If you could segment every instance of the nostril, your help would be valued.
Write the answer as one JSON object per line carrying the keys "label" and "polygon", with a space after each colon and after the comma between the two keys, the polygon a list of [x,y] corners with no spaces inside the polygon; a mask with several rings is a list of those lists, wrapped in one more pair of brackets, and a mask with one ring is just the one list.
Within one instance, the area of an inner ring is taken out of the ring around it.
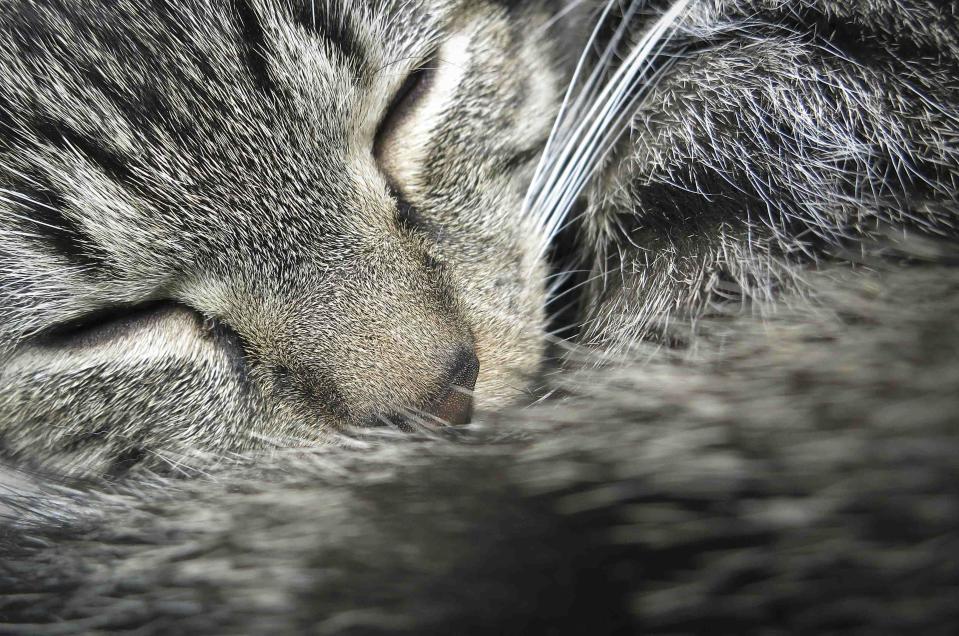
{"label": "nostril", "polygon": [[473,406],[472,391],[475,387],[479,371],[479,361],[474,352],[471,348],[462,348],[456,355],[449,374],[446,389],[439,399],[435,401],[430,409],[432,415],[453,425],[460,425],[468,423],[472,416]]}

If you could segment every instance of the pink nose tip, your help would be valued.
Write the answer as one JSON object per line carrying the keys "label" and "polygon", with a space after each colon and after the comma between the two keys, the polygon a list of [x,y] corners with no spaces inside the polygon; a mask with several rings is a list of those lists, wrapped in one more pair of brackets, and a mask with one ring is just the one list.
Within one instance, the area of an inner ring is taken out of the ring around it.
{"label": "pink nose tip", "polygon": [[474,352],[465,348],[457,357],[446,391],[429,409],[432,415],[452,425],[462,425],[467,423],[471,420],[473,413],[473,403],[472,392],[475,387],[479,371],[479,361]]}

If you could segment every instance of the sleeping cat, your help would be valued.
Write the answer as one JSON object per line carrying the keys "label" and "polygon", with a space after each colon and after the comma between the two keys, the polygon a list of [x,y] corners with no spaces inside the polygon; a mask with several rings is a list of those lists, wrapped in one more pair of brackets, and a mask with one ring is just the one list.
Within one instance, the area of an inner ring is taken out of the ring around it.
{"label": "sleeping cat", "polygon": [[959,438],[959,350],[955,223],[959,200],[959,9],[955,3],[890,0],[608,2],[191,0],[182,2],[14,0],[0,11],[0,506],[0,632],[25,633],[512,633],[917,631],[948,634],[959,619]]}
{"label": "sleeping cat", "polygon": [[[494,407],[519,394],[543,358],[544,266],[532,249],[538,228],[519,217],[526,181],[551,126],[560,81],[551,40],[524,36],[549,18],[543,9],[468,4],[211,2],[177,3],[17,2],[4,11],[3,101],[2,332],[4,351],[0,424],[8,453],[81,472],[121,471],[132,463],[194,449],[222,451],[320,442],[344,427],[396,423],[408,415],[466,422],[473,389],[480,407]],[[545,61],[514,70],[515,58]]]}

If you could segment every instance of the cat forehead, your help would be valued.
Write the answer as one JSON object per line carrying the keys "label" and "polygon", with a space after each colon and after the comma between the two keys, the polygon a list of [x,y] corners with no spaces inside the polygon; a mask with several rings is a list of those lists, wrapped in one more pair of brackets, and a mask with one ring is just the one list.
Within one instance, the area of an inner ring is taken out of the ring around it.
{"label": "cat forehead", "polygon": [[96,201],[123,202],[136,222],[151,224],[161,209],[180,211],[163,217],[182,230],[195,222],[184,210],[201,210],[232,235],[248,229],[252,237],[272,228],[294,237],[302,224],[333,234],[386,222],[391,202],[371,152],[378,124],[409,71],[428,61],[459,22],[480,17],[496,4],[400,0],[354,1],[212,0],[90,3],[83,0],[53,0],[41,4],[24,0],[0,13],[0,45],[7,53],[0,57],[0,123],[12,132],[18,152],[1,156],[9,175],[24,175],[30,183],[71,203],[71,214],[101,223],[109,210]]}
{"label": "cat forehead", "polygon": [[346,0],[328,0],[324,2],[305,0],[292,5],[267,3],[262,10],[247,11],[253,4],[238,4],[238,13],[243,27],[246,46],[251,53],[274,54],[276,62],[323,75],[340,77],[345,76],[357,82],[367,84],[380,81],[393,70],[402,70],[416,64],[435,44],[452,11],[452,5],[442,2],[428,3],[397,0],[382,0],[370,2],[350,2]]}
{"label": "cat forehead", "polygon": [[109,122],[108,104],[137,114],[229,106],[234,102],[247,102],[250,89],[291,100],[326,101],[325,108],[348,102],[359,94],[390,84],[392,76],[408,73],[434,46],[455,8],[452,3],[403,0],[373,0],[366,2],[339,0],[198,0],[182,3],[117,1],[104,4],[62,0],[48,3],[14,2],[0,14],[0,42],[9,53],[0,60],[0,81],[5,99],[22,112],[67,109],[68,103],[82,120],[84,112]]}

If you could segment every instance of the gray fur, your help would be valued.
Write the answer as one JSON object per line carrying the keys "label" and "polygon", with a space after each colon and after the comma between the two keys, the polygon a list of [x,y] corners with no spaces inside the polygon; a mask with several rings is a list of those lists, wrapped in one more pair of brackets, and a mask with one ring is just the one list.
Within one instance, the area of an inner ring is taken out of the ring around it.
{"label": "gray fur", "polygon": [[[536,230],[514,219],[524,192],[521,177],[547,132],[552,113],[527,108],[551,104],[554,78],[548,66],[506,73],[501,65],[517,55],[549,59],[544,41],[526,42],[502,6],[467,3],[303,3],[200,0],[146,8],[140,3],[15,2],[0,17],[6,147],[0,158],[3,179],[0,326],[4,358],[0,422],[7,451],[82,471],[109,468],[109,456],[211,450],[226,451],[321,441],[345,425],[368,424],[399,409],[424,409],[460,348],[477,349],[482,361],[476,395],[481,407],[514,399],[542,359],[543,288],[529,247]],[[400,139],[374,157],[374,136],[393,95],[412,69],[431,64],[461,75],[458,84],[435,96],[444,110],[427,134]],[[96,310],[161,300],[178,308],[132,326],[134,346],[110,336],[47,341],[35,336]],[[400,175],[380,170],[416,145],[422,157]],[[459,59],[444,60],[443,39],[467,33]],[[400,216],[394,190],[416,209],[415,223]],[[352,44],[333,47],[341,23]],[[197,317],[190,326],[181,307]]]}
{"label": "gray fur", "polygon": [[[351,59],[290,25],[284,4],[247,4],[271,47],[237,50],[235,6],[210,0],[177,5],[205,37],[113,54],[109,68],[124,87],[141,73],[165,80],[163,106],[132,115],[81,73],[111,48],[78,33],[72,3],[11,2],[1,15],[0,112],[13,113],[0,164],[9,181],[0,210],[0,633],[952,633],[959,622],[959,7],[954,2],[691,2],[670,22],[640,82],[606,93],[627,96],[619,115],[589,140],[569,132],[668,6],[614,5],[580,66],[594,84],[561,111],[563,75],[594,3],[318,3],[309,7],[366,31],[354,41],[362,52]],[[393,79],[361,79],[406,48],[476,27],[482,38],[425,150],[403,144],[427,112],[417,111],[373,148],[375,124],[412,61]],[[475,342],[482,373],[476,391],[483,412],[469,427],[361,428],[375,415],[423,410],[435,382],[437,352]],[[123,325],[76,336],[51,334],[48,328],[104,304],[174,300]],[[110,4],[127,19],[96,22],[147,47],[157,6]],[[41,191],[69,223],[56,233],[36,226]],[[415,206],[414,227],[394,225],[393,188]],[[34,113],[61,118],[77,131],[52,140]],[[564,162],[593,140],[598,150],[588,165],[564,172]],[[550,396],[524,408],[508,403],[531,386]],[[539,192],[568,191],[568,208],[543,205]],[[157,112],[187,120],[181,135],[165,132]],[[537,171],[534,151],[545,144],[554,110],[560,122]],[[549,343],[561,358],[534,377]],[[41,12],[41,27],[27,31],[26,14]],[[547,335],[546,314],[568,341]]]}
{"label": "gray fur", "polygon": [[[804,273],[842,251],[860,252],[871,239],[908,232],[954,237],[959,199],[959,149],[954,140],[959,124],[959,38],[953,4],[882,2],[843,3],[802,1],[779,4],[743,2],[693,3],[662,56],[672,56],[668,72],[649,88],[629,126],[629,141],[614,157],[613,169],[590,189],[585,241],[595,255],[587,278],[591,287],[583,339],[615,350],[656,334],[671,317],[696,318],[717,302],[767,302],[788,289],[805,292]],[[934,59],[916,51],[935,51]]]}

